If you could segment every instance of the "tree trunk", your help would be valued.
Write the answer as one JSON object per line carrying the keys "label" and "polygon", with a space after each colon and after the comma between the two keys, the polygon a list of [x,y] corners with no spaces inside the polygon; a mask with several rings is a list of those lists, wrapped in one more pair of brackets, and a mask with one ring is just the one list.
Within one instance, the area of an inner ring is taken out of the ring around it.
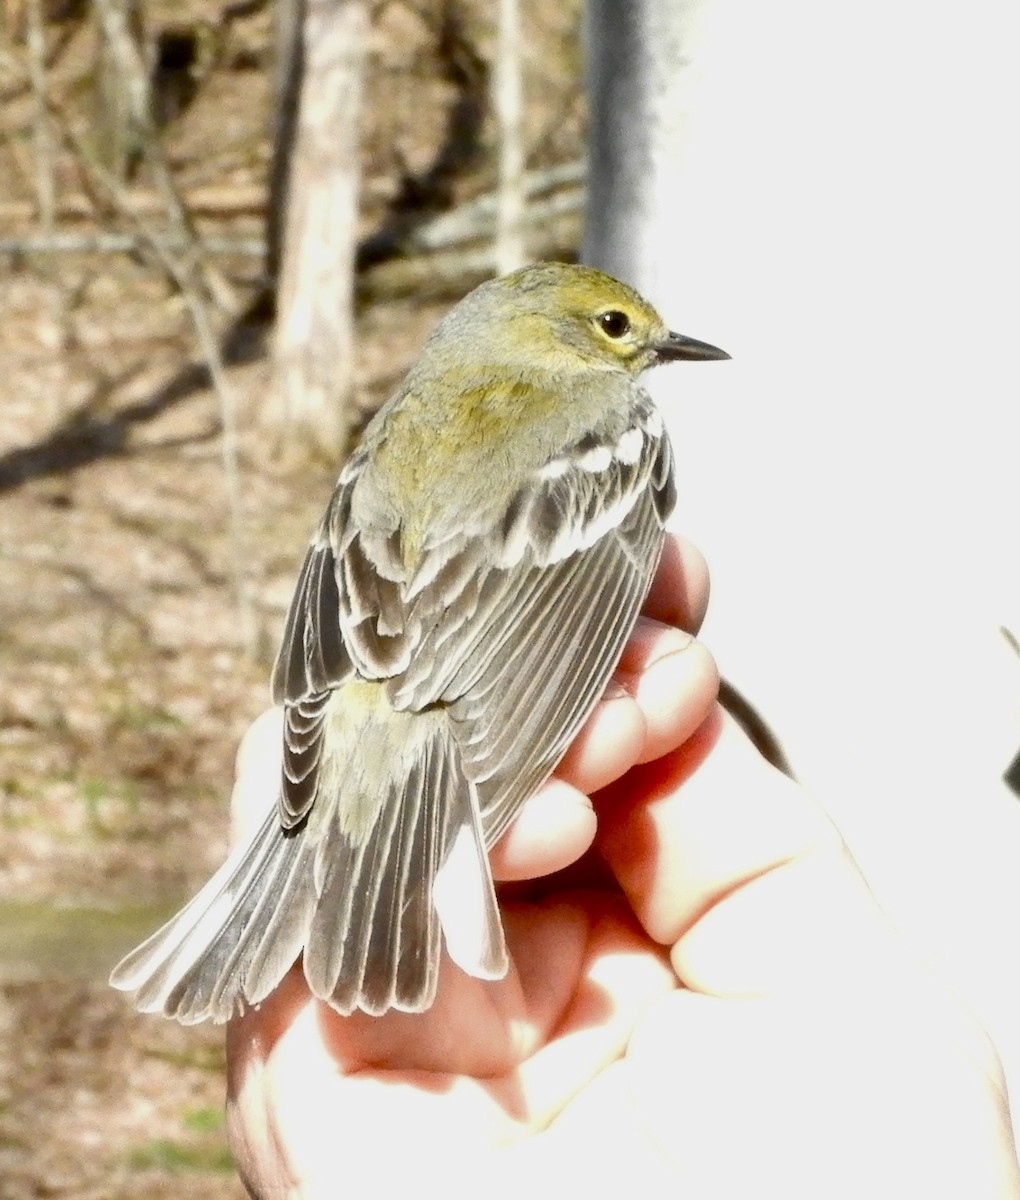
{"label": "tree trunk", "polygon": [[[291,125],[288,111],[282,112],[278,127],[280,137],[294,133],[285,180],[277,178],[276,205],[284,203],[282,260],[279,267],[273,388],[265,409],[266,421],[280,429],[284,438],[338,459],[345,454],[350,433],[353,378],[353,280],[360,170],[358,129],[368,24],[367,4],[359,0],[306,0],[300,22],[301,36],[293,42],[301,57],[296,119]],[[293,93],[286,84],[280,91],[284,106]],[[279,254],[271,232],[270,259]]]}
{"label": "tree trunk", "polygon": [[144,20],[140,0],[93,0],[99,29],[95,75],[97,115],[95,138],[95,150],[102,165],[119,179],[126,180],[147,152],[146,140],[151,132],[149,73],[145,58]]}
{"label": "tree trunk", "polygon": [[497,43],[496,60],[492,74],[492,94],[498,134],[498,177],[495,250],[494,256],[496,272],[502,274],[515,270],[527,261],[523,220],[524,200],[524,176],[522,76],[519,0],[498,0]]}

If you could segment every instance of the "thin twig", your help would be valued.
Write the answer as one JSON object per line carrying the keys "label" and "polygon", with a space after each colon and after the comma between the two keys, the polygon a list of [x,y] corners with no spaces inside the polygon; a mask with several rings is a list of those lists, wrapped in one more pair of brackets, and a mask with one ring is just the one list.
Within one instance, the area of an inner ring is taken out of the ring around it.
{"label": "thin twig", "polygon": [[[249,655],[256,651],[256,632],[252,605],[245,573],[247,554],[242,505],[235,398],[225,370],[209,311],[199,280],[230,309],[236,309],[229,286],[210,265],[202,250],[201,243],[166,160],[151,111],[147,71],[137,44],[129,30],[122,0],[94,0],[105,36],[116,59],[129,102],[129,110],[176,234],[187,241],[188,249],[181,262],[151,240],[152,248],[170,273],[187,306],[220,408],[222,427],[221,447],[229,514],[230,539],[232,544],[231,569],[243,644]],[[121,189],[115,187],[113,194],[118,197]]]}
{"label": "thin twig", "polygon": [[189,270],[197,270],[211,297],[229,312],[237,312],[237,305],[232,290],[223,277],[210,266],[202,252],[201,241],[166,159],[151,110],[148,73],[137,43],[128,26],[124,0],[94,0],[104,35],[113,55],[129,105],[129,116],[150,168],[166,212],[177,232],[190,242],[186,263]]}
{"label": "thin twig", "polygon": [[118,179],[98,162],[76,130],[51,102],[50,111],[65,143],[79,162],[90,186],[101,193],[135,232],[140,244],[149,248],[166,275],[185,300],[220,408],[222,431],[221,444],[229,512],[229,527],[232,546],[231,571],[242,641],[246,652],[253,655],[256,648],[256,633],[253,607],[245,573],[247,558],[241,495],[235,401],[226,373],[205,298],[196,286],[190,263],[181,264],[161,245],[159,237],[140,214],[132,211],[124,199],[124,191]]}
{"label": "thin twig", "polygon": [[[143,236],[135,233],[56,233],[51,235],[31,235],[0,237],[0,254],[16,255],[109,254],[134,254],[156,244],[166,254],[178,253],[190,248],[190,241],[174,233],[150,233]],[[239,237],[203,237],[203,250],[207,253],[245,257],[259,257],[265,254],[265,239],[260,237]]]}
{"label": "thin twig", "polygon": [[182,288],[209,371],[212,383],[220,402],[222,433],[220,440],[221,458],[227,491],[232,549],[231,569],[243,645],[250,656],[255,656],[257,633],[253,607],[244,570],[248,559],[239,466],[239,444],[236,420],[236,401],[226,373],[219,345],[212,328],[207,309],[193,288]]}

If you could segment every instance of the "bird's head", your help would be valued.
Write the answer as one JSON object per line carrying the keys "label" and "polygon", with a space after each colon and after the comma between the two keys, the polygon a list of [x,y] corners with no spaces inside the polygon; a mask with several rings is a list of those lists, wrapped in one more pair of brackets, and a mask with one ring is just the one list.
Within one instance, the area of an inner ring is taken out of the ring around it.
{"label": "bird's head", "polygon": [[727,359],[729,355],[713,346],[671,331],[655,309],[631,287],[591,267],[549,262],[531,265],[482,285],[460,303],[446,321],[458,327],[476,348],[489,341],[504,353],[554,371],[589,370],[618,370],[634,376],[658,363],[675,360]]}

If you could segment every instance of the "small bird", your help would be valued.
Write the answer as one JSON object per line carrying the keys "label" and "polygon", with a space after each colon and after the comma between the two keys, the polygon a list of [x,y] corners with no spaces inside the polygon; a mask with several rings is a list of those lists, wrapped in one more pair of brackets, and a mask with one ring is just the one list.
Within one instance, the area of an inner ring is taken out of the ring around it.
{"label": "small bird", "polygon": [[635,622],[657,566],[675,494],[671,448],[660,416],[636,377],[659,362],[729,358],[716,347],[669,331],[655,310],[627,285],[589,267],[543,262],[480,285],[440,320],[398,391],[375,416],[343,471],[300,573],[273,675],[273,697],[284,709],[283,771],[277,803],[252,838],[237,850],[185,908],[114,968],[112,986],[134,993],[139,1010],[164,1013],[186,1024],[221,1020],[267,996],[301,955],[309,990],[340,1013],[424,1012],[435,998],[443,951],[471,977],[503,978],[509,961],[487,852],[555,767],[600,698]]}

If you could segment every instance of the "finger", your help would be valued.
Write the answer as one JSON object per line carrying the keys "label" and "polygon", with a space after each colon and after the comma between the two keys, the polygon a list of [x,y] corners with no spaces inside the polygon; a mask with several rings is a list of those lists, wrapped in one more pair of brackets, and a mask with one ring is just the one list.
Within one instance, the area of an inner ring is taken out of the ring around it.
{"label": "finger", "polygon": [[639,767],[598,800],[600,848],[644,927],[655,940],[672,947],[673,966],[686,986],[721,996],[765,992],[833,972],[860,970],[893,953],[887,927],[835,828],[801,788],[764,762],[732,720],[718,709],[685,746],[657,762]]}
{"label": "finger", "polygon": [[[485,982],[465,975],[444,955],[436,998],[426,1013],[408,1013],[392,1010],[377,1018],[358,1011],[344,1017],[311,996],[299,964],[287,974],[279,987],[257,1007],[248,1009],[230,1023],[230,1055],[239,1072],[246,1060],[295,1062],[293,1047],[286,1044],[299,1024],[318,1047],[297,1058],[324,1056],[336,1071],[350,1074],[369,1068],[394,1068],[409,1072],[425,1071],[492,1079],[512,1070],[544,1043],[574,1002],[579,980],[606,923],[606,914],[595,914],[575,901],[558,899],[541,905],[516,904],[505,912],[505,927],[512,965],[505,979]],[[626,930],[626,947],[636,955],[641,933],[620,899],[621,914],[611,924]],[[659,974],[672,975],[658,959]]]}
{"label": "finger", "polygon": [[701,553],[690,541],[676,534],[668,534],[665,540],[661,560],[643,609],[644,613],[664,624],[671,625],[695,634],[704,620],[709,598],[709,577],[707,564]]}
{"label": "finger", "polygon": [[[634,1027],[651,1002],[676,986],[664,954],[651,949],[622,899],[593,901],[586,897],[569,897],[539,905],[514,905],[506,914],[507,937],[514,965],[505,981],[473,981],[445,960],[435,1005],[422,1015],[392,1011],[379,1018],[356,1013],[344,1018],[311,996],[297,966],[268,999],[231,1021],[228,1028],[229,1095],[235,1104],[248,1089],[275,1085],[288,1094],[294,1121],[303,1127],[312,1092],[340,1087],[346,1078],[353,1118],[357,1094],[372,1096],[371,1077],[384,1076],[389,1087],[390,1127],[399,1124],[401,1103],[417,1106],[416,1122],[449,1124],[448,1097],[459,1086],[481,1084],[474,1098],[499,1123],[492,1131],[505,1138],[508,1122],[547,1124],[549,1117],[608,1063],[621,1056]],[[423,1071],[433,1076],[433,1086],[421,1087]]]}
{"label": "finger", "polygon": [[574,862],[588,850],[595,837],[598,822],[588,794],[555,777],[546,782],[524,805],[511,826],[489,853],[494,880],[501,882],[531,879],[552,874]]}

